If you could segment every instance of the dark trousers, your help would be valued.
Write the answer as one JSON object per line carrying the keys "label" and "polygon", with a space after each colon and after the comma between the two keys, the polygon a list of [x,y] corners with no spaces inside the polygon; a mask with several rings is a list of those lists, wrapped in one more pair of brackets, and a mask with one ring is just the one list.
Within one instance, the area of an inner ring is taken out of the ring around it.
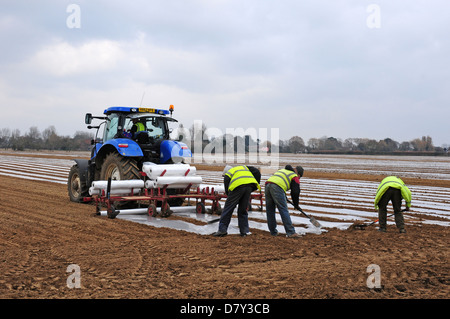
{"label": "dark trousers", "polygon": [[238,223],[241,234],[245,234],[249,232],[248,218],[248,214],[247,210],[249,203],[251,193],[253,189],[251,185],[242,185],[229,192],[222,212],[219,223],[219,232],[226,232],[230,223],[233,212],[238,204]]}
{"label": "dark trousers", "polygon": [[393,206],[396,226],[400,229],[404,228],[404,219],[401,210],[402,198],[401,191],[402,190],[390,187],[383,195],[380,199],[379,204],[378,202],[379,209],[378,213],[379,217],[379,222],[380,228],[386,228],[387,220],[387,206],[390,200]]}

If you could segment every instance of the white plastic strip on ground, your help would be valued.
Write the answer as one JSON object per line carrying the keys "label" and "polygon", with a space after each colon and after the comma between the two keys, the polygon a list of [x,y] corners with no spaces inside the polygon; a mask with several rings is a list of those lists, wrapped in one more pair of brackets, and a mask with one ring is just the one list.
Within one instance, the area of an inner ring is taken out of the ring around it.
{"label": "white plastic strip on ground", "polygon": [[51,176],[51,175],[27,173],[25,173],[21,171],[13,171],[7,170],[0,168],[0,175],[8,176],[13,177],[32,180],[43,181],[59,183],[63,184],[67,184],[67,178]]}
{"label": "white plastic strip on ground", "polygon": [[[136,214],[119,214],[116,218],[140,223],[156,227],[165,227],[204,235],[208,235],[217,231],[218,225],[217,223],[202,225],[193,224],[183,220],[170,220],[163,218],[155,217],[151,217],[147,214],[140,212]],[[297,233],[302,234],[310,233],[319,234],[326,231],[326,228],[331,228],[335,227],[345,229],[351,224],[339,223],[324,223],[329,227],[317,228],[311,225],[311,226],[302,227],[297,224],[302,224],[309,223],[309,219],[293,216],[292,219],[296,229]],[[205,222],[210,221],[220,217],[216,216],[203,215],[195,213],[195,209],[192,207],[173,207],[174,214]],[[249,213],[249,225],[250,229],[268,230],[264,213]],[[229,234],[239,234],[237,218],[232,218],[228,231]],[[284,226],[278,226],[278,232],[281,234],[285,234]],[[251,219],[257,219],[262,220],[262,222],[258,222]],[[277,218],[278,222],[282,222],[278,215]],[[106,212],[101,212],[102,215],[106,216]]]}

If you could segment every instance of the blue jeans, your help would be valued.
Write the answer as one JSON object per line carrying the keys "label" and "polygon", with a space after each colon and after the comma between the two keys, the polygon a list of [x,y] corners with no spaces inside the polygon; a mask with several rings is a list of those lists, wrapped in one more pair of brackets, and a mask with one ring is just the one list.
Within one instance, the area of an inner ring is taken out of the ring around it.
{"label": "blue jeans", "polygon": [[295,229],[292,224],[292,223],[287,206],[286,193],[282,188],[275,184],[269,183],[265,185],[265,190],[266,212],[268,227],[271,235],[278,235],[275,213],[275,208],[278,208],[286,233],[286,235],[291,235],[295,233]]}

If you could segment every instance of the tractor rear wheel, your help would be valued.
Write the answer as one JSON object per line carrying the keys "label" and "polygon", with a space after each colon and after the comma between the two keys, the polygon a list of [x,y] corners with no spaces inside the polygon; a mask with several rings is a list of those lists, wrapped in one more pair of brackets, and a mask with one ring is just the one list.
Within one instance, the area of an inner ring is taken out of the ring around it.
{"label": "tractor rear wheel", "polygon": [[111,177],[112,180],[122,180],[141,179],[136,159],[121,156],[117,153],[109,153],[106,157],[101,168],[100,175],[100,180],[107,180]]}
{"label": "tractor rear wheel", "polygon": [[68,193],[71,201],[74,202],[82,202],[83,198],[87,196],[88,196],[88,188],[86,184],[81,181],[80,172],[78,165],[73,165],[70,170],[68,178]]}
{"label": "tractor rear wheel", "polygon": [[[107,180],[111,177],[111,180],[122,180],[141,179],[136,159],[124,157],[117,153],[109,153],[106,157],[101,168],[100,173],[100,180]],[[138,206],[137,201],[128,201],[126,202],[120,202],[116,203],[116,209],[134,208]]]}

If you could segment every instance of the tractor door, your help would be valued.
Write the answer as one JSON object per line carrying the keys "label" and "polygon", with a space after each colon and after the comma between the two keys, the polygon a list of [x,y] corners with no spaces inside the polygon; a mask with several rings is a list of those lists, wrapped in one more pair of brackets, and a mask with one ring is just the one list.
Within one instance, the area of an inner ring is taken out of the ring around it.
{"label": "tractor door", "polygon": [[161,117],[150,117],[146,118],[146,123],[147,129],[149,132],[149,137],[154,140],[165,139],[167,138],[166,134],[167,130],[167,127],[165,119]]}
{"label": "tractor door", "polygon": [[104,132],[103,140],[103,144],[104,143],[108,141],[117,137],[118,129],[120,125],[119,121],[120,117],[117,113],[113,113],[109,115],[108,114],[108,118]]}

